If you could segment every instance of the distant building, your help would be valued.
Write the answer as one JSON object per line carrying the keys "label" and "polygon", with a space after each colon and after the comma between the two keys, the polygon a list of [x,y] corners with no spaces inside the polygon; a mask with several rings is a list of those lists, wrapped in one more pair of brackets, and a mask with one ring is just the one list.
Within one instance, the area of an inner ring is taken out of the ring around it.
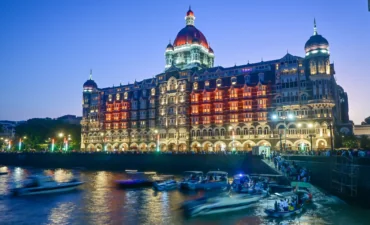
{"label": "distant building", "polygon": [[56,119],[62,121],[63,121],[63,122],[71,124],[80,124],[82,119],[82,117],[78,117],[74,115],[65,115]]}
{"label": "distant building", "polygon": [[167,45],[165,51],[165,70],[151,78],[129,84],[115,87],[99,88],[91,76],[83,85],[83,109],[81,149],[88,150],[116,150],[139,149],[145,151],[159,149],[163,151],[173,150],[189,151],[251,150],[253,146],[270,146],[274,149],[297,150],[320,149],[330,148],[332,132],[351,132],[352,126],[348,116],[348,95],[336,82],[334,64],[330,63],[329,41],[317,32],[316,23],[314,21],[314,32],[304,46],[305,53],[303,57],[286,54],[278,59],[230,67],[214,67],[214,52],[206,38],[194,25],[195,16],[190,8],[185,17],[186,25],[177,35],[175,41]]}
{"label": "distant building", "polygon": [[18,124],[23,123],[25,122],[23,121],[0,121],[0,138],[7,139],[13,139],[15,136],[15,128]]}
{"label": "distant building", "polygon": [[363,135],[368,136],[370,137],[370,125],[366,124],[364,125],[354,125],[354,129],[353,132],[355,136],[359,136],[358,137]]}

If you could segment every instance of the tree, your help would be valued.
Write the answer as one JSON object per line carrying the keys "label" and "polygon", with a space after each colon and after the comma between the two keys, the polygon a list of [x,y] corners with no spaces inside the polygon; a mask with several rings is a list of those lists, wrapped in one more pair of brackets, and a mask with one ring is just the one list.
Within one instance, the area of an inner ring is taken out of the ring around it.
{"label": "tree", "polygon": [[357,148],[358,146],[358,141],[356,137],[357,136],[351,135],[350,136],[346,136],[344,137],[342,142],[344,147],[349,148]]}
{"label": "tree", "polygon": [[364,135],[362,135],[359,139],[360,144],[360,148],[365,148],[363,149],[367,148],[370,148],[370,140],[368,136]]}
{"label": "tree", "polygon": [[72,124],[66,123],[60,120],[47,118],[45,119],[31,119],[24,123],[20,124],[16,127],[16,134],[17,138],[22,138],[27,137],[24,142],[28,149],[43,149],[47,144],[51,142],[51,139],[54,139],[56,145],[62,143],[64,138],[58,136],[59,133],[63,133],[67,139],[69,134],[74,145],[73,146],[74,149],[78,149],[80,145],[81,139],[80,133],[81,131],[81,126],[78,124]]}
{"label": "tree", "polygon": [[360,123],[363,125],[370,125],[370,116],[366,118],[365,117],[364,122]]}

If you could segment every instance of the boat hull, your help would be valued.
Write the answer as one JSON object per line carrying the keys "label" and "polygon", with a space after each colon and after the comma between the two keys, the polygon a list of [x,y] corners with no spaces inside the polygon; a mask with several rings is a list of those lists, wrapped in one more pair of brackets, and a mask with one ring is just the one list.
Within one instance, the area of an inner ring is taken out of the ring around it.
{"label": "boat hull", "polygon": [[154,182],[153,187],[155,190],[160,191],[172,190],[177,189],[178,186],[176,182],[166,183],[162,184],[157,182]]}
{"label": "boat hull", "polygon": [[293,211],[277,212],[274,210],[270,209],[266,209],[265,212],[269,217],[279,218],[283,218],[299,214],[302,212],[303,208],[298,208],[300,209],[297,209]]}
{"label": "boat hull", "polygon": [[241,200],[220,201],[215,203],[207,203],[207,199],[201,198],[203,199],[196,200],[193,202],[187,203],[187,204],[183,206],[185,216],[190,217],[223,213],[232,212],[242,210],[250,207],[254,205],[259,201],[260,201],[261,197],[249,197],[249,198]]}
{"label": "boat hull", "polygon": [[12,190],[13,195],[18,196],[33,195],[48,194],[64,192],[71,191],[78,188],[79,186],[83,184],[83,182],[73,182],[75,183],[67,184],[63,184],[55,186],[47,187],[24,188],[17,188]]}
{"label": "boat hull", "polygon": [[149,180],[137,181],[128,181],[125,180],[121,181],[116,181],[117,186],[120,188],[126,189],[127,188],[138,188],[149,187],[153,186],[153,184],[154,182]]}

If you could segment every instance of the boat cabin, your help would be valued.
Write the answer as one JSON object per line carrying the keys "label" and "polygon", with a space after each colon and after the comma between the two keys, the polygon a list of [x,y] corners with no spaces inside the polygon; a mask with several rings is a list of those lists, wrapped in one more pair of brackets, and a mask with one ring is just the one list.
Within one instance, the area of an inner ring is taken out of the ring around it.
{"label": "boat cabin", "polygon": [[227,183],[228,179],[228,173],[223,171],[209,171],[206,175],[206,180],[209,182],[226,181]]}

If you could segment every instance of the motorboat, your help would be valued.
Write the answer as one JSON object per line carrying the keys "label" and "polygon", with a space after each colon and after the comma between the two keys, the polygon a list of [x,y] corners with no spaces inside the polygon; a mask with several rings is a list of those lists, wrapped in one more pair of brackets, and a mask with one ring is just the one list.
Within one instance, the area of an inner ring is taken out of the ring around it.
{"label": "motorboat", "polygon": [[163,191],[176,189],[178,187],[178,183],[177,182],[172,175],[168,175],[166,178],[165,176],[163,180],[158,180],[153,183],[153,188],[158,191]]}
{"label": "motorboat", "polygon": [[127,170],[125,171],[128,177],[128,179],[118,180],[116,180],[116,184],[121,188],[134,188],[147,187],[151,187],[155,181],[154,177],[157,176],[156,172],[139,172],[136,170]]}
{"label": "motorboat", "polygon": [[207,190],[216,189],[227,190],[229,186],[228,177],[228,173],[223,171],[209,171],[206,175],[205,179],[200,182],[192,183],[188,183],[188,188],[191,190]]}
{"label": "motorboat", "polygon": [[246,174],[238,174],[233,177],[233,181],[231,185],[231,187],[234,192],[241,193],[245,193],[257,195],[265,195],[269,193],[266,183],[265,183],[261,181],[257,181],[257,182],[248,175]]}
{"label": "motorboat", "polygon": [[184,211],[185,216],[189,217],[193,217],[203,215],[207,215],[211,214],[231,212],[245,209],[252,206],[263,198],[260,196],[255,196],[247,194],[236,194],[238,195],[219,196],[211,198],[204,197],[183,203],[182,208]]}
{"label": "motorboat", "polygon": [[265,209],[265,213],[270,217],[279,218],[283,218],[291,216],[298,214],[300,214],[303,210],[303,208],[301,207],[299,207],[295,209],[290,211],[277,211],[273,209]]}
{"label": "motorboat", "polygon": [[73,179],[67,182],[56,182],[53,178],[49,176],[38,175],[36,176],[31,176],[26,179],[20,187],[17,187],[11,190],[12,193],[17,196],[28,195],[45,194],[61,192],[70,191],[75,189],[84,183],[85,182],[82,182],[77,179]]}
{"label": "motorboat", "polygon": [[199,171],[185,171],[183,174],[183,179],[181,183],[180,184],[180,188],[183,189],[189,189],[189,184],[193,184],[200,183],[203,181],[203,172]]}

